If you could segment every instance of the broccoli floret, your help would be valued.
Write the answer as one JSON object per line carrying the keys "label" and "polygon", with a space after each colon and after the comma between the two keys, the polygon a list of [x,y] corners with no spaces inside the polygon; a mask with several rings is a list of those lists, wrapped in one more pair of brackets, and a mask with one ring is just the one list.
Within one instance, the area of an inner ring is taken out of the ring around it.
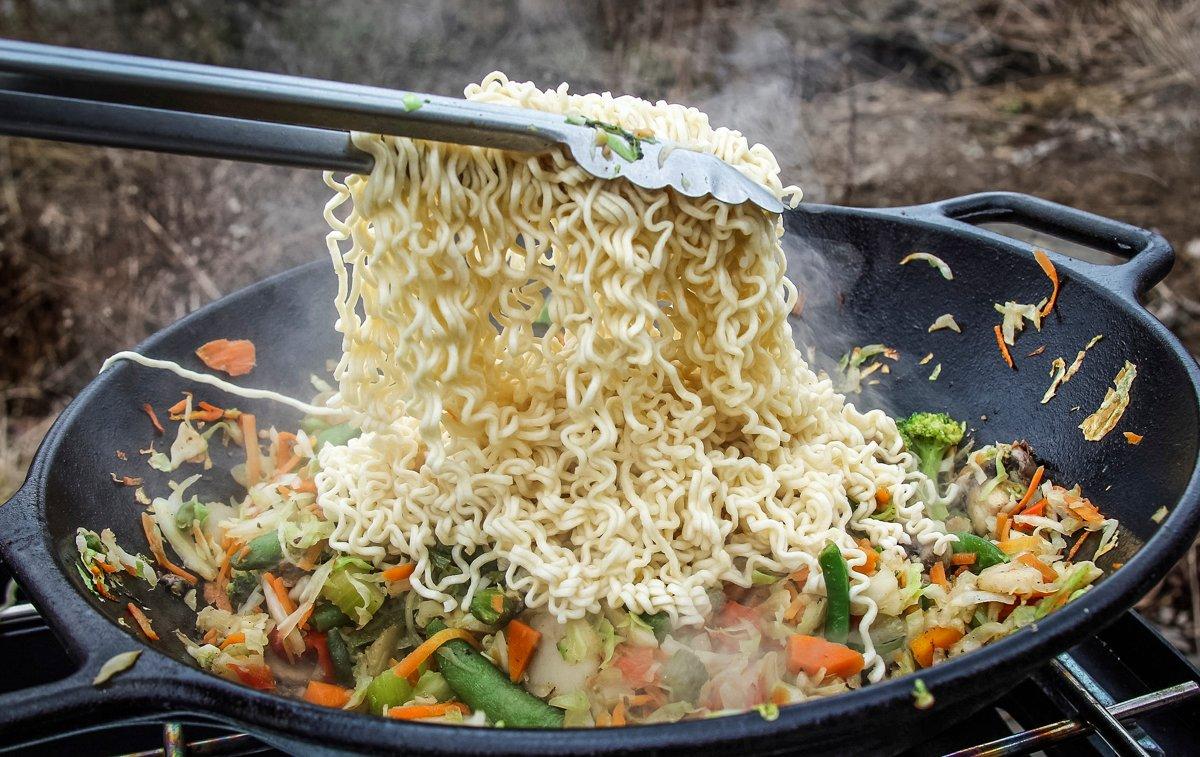
{"label": "broccoli floret", "polygon": [[947,414],[943,413],[917,412],[896,424],[908,450],[918,457],[920,470],[937,486],[939,470],[947,452],[959,444],[965,434],[965,423],[959,423]]}

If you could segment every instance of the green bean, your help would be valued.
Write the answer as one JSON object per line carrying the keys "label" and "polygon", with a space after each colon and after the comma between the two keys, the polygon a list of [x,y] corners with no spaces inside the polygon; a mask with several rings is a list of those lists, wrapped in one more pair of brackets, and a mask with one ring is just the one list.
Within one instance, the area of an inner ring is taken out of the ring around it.
{"label": "green bean", "polygon": [[969,566],[972,572],[977,573],[984,569],[992,566],[1009,562],[1009,557],[993,543],[987,539],[968,532],[960,532],[955,534],[958,538],[957,542],[953,543],[952,547],[953,553],[971,553],[976,555],[976,561]]}
{"label": "green bean", "polygon": [[332,628],[327,634],[327,645],[334,670],[336,682],[345,686],[354,686],[353,664],[350,652],[340,631]]}
{"label": "green bean", "polygon": [[249,542],[247,551],[243,556],[235,558],[232,562],[232,567],[241,570],[269,570],[274,568],[281,562],[283,557],[281,544],[276,532],[271,532],[259,536]]}
{"label": "green bean", "polygon": [[[454,639],[445,643],[435,652],[441,673],[457,695],[474,710],[482,710],[493,723],[503,723],[506,727],[549,728],[562,728],[565,711],[549,705],[526,691],[463,640]],[[445,624],[435,618],[425,629],[431,635],[445,628]]]}
{"label": "green bean", "polygon": [[848,567],[839,547],[831,542],[820,552],[818,561],[823,573],[827,596],[826,614],[824,634],[827,639],[836,643],[844,643],[848,639],[850,619],[850,603]]}
{"label": "green bean", "polygon": [[310,619],[310,623],[316,631],[325,632],[335,628],[351,625],[353,621],[333,603],[319,605],[314,610]]}

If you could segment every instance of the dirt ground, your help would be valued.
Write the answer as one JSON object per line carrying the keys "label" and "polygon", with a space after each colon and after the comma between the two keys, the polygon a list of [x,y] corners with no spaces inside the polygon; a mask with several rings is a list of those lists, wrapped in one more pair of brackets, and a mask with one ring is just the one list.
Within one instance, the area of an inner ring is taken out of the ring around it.
{"label": "dirt ground", "polygon": [[[1027,192],[1160,231],[1177,247],[1179,263],[1150,299],[1155,313],[1194,349],[1200,347],[1200,3],[1060,0],[928,0],[725,2],[718,0],[562,2],[534,0],[491,2],[298,1],[0,0],[0,36],[454,94],[495,68],[549,87],[568,80],[576,91],[608,90],[691,103],[775,150],[788,180],[804,187],[808,200],[858,205],[903,205],[995,188]],[[50,418],[93,376],[102,359],[220,295],[323,254],[325,188],[315,172],[0,138],[0,498],[17,486]],[[1194,553],[1142,605],[1185,651],[1200,653],[1199,592]]]}

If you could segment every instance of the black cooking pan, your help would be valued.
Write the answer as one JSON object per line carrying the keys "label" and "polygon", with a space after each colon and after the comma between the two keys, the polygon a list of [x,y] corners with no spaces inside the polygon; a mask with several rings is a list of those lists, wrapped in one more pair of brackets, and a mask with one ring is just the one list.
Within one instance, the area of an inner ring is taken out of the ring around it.
{"label": "black cooking pan", "polygon": [[[790,274],[808,296],[799,334],[811,334],[816,351],[837,356],[854,344],[880,341],[901,351],[901,358],[870,392],[894,414],[932,408],[967,419],[978,443],[1028,438],[1056,481],[1081,483],[1103,510],[1123,522],[1120,547],[1100,561],[1125,563],[1093,590],[1043,621],[991,646],[921,673],[937,701],[927,712],[913,708],[912,676],[784,709],[773,723],[753,714],[669,725],[553,732],[460,728],[385,720],[326,709],[237,686],[195,669],[169,630],[194,628],[190,611],[162,588],[140,594],[164,640],[150,646],[122,620],[124,607],[96,599],[82,586],[73,565],[75,527],[112,527],[125,546],[145,550],[131,489],[112,484],[108,474],[146,475],[150,488],[166,490],[136,453],[155,437],[140,405],[169,406],[190,386],[172,375],[125,363],[96,379],[65,411],[47,436],[19,493],[0,509],[0,551],[81,668],[60,682],[0,696],[1,742],[147,709],[188,713],[241,725],[286,748],[447,754],[664,752],[896,752],[982,707],[1050,658],[1122,613],[1182,555],[1200,524],[1200,486],[1197,482],[1198,372],[1195,363],[1170,333],[1144,310],[1137,299],[1170,269],[1173,252],[1163,239],[1150,232],[1023,195],[992,193],[888,211],[807,205],[786,215]],[[245,337],[259,345],[259,367],[242,382],[308,396],[310,374],[326,374],[326,360],[338,352],[339,340],[332,329],[335,282],[326,261],[290,271],[212,304],[147,340],[139,351],[200,367],[191,351],[210,338]],[[1017,341],[1015,372],[1001,362],[992,333],[995,301],[1036,302],[1050,290],[1027,245],[977,226],[998,221],[1020,224],[1107,251],[1125,262],[1107,266],[1050,253],[1065,282],[1058,306],[1039,334],[1029,327]],[[1085,442],[1076,425],[1096,407],[1125,359],[1139,366],[1130,407],[1118,429],[1100,442]],[[1047,405],[1039,405],[1053,356],[1071,358],[1095,334],[1104,334],[1077,375]],[[89,683],[104,660],[130,648],[144,650],[138,665],[104,688]],[[299,418],[284,406],[236,401],[265,421],[290,428]],[[921,263],[898,267],[898,260],[915,249],[936,254],[951,264],[953,282]],[[965,332],[926,333],[928,325],[941,313],[953,313]],[[232,493],[219,472],[202,482],[206,497]],[[1123,429],[1145,435],[1139,447],[1125,443]],[[1160,526],[1150,518],[1163,505],[1170,513]],[[937,362],[943,366],[939,381],[927,380]],[[231,401],[199,387],[199,396]]]}

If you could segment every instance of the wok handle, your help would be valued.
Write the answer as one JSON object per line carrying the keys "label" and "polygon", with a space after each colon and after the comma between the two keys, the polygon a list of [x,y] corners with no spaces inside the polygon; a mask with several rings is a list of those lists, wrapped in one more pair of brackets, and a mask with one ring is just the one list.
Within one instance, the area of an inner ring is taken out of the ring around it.
{"label": "wok handle", "polygon": [[1127,261],[1117,265],[1091,264],[1093,277],[1106,284],[1140,297],[1166,276],[1174,262],[1174,253],[1170,244],[1159,233],[1026,194],[1007,192],[986,192],[933,203],[930,207],[937,213],[952,220],[973,225],[990,222],[1007,222],[1063,238],[1116,256]]}

